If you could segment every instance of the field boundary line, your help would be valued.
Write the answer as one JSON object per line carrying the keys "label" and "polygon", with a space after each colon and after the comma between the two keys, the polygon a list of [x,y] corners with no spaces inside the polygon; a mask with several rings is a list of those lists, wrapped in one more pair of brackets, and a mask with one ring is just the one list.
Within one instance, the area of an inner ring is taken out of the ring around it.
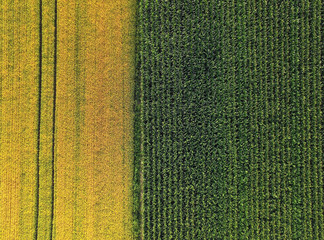
{"label": "field boundary line", "polygon": [[35,196],[36,200],[35,205],[35,226],[34,239],[37,240],[38,238],[38,232],[39,210],[39,196],[40,174],[40,165],[39,167],[40,161],[40,137],[41,115],[41,99],[42,93],[41,95],[42,87],[42,0],[40,0],[39,3],[39,51],[38,82],[38,102],[37,100],[38,107],[37,128],[37,143],[36,164],[36,189]]}
{"label": "field boundary line", "polygon": [[50,218],[51,220],[50,235],[50,239],[53,239],[53,233],[54,211],[54,207],[55,195],[54,197],[55,189],[55,142],[56,120],[56,112],[57,84],[57,28],[58,24],[57,15],[57,0],[55,0],[54,7],[54,66],[53,87],[53,106],[52,115],[53,119],[52,124],[52,164],[52,176],[51,197],[51,214]]}

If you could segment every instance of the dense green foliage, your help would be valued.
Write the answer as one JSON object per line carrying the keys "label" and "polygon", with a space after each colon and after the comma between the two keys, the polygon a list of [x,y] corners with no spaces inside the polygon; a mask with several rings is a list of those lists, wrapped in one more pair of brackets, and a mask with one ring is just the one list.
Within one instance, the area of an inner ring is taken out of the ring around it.
{"label": "dense green foliage", "polygon": [[[323,84],[322,3],[318,0],[284,1],[216,1],[190,0],[174,1],[140,0],[138,8],[138,25],[136,109],[135,192],[137,197],[134,211],[137,217],[136,231],[148,239],[324,239],[323,199]],[[143,173],[143,185],[139,175]]]}

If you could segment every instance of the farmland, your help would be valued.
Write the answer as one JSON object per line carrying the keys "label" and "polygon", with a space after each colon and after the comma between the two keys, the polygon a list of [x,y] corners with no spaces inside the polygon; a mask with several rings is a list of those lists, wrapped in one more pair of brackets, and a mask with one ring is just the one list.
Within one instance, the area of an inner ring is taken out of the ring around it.
{"label": "farmland", "polygon": [[133,119],[134,57],[135,1],[122,0],[118,1],[48,1],[29,1],[0,1],[0,64],[1,68],[0,91],[0,239],[35,239],[132,239],[132,199]]}
{"label": "farmland", "polygon": [[83,239],[197,240],[250,239],[270,240],[279,239],[324,240],[323,105],[323,5],[321,0],[276,1],[272,0],[249,1],[187,0],[177,1],[121,0],[117,1],[97,0],[24,0],[0,0],[0,240]]}
{"label": "farmland", "polygon": [[323,202],[323,81],[322,6],[321,1],[302,0],[298,1],[154,1],[142,0],[138,2],[136,57],[136,76],[135,157],[134,214],[137,220],[135,227],[136,236],[140,239],[324,239]]}
{"label": "farmland", "polygon": [[64,2],[58,3],[58,33],[57,86],[61,86],[57,90],[56,160],[56,181],[54,223],[55,239],[131,239],[131,204],[132,120],[132,76],[133,72],[132,18],[132,1],[124,1],[116,2],[96,1],[69,1],[68,5]]}
{"label": "farmland", "polygon": [[[35,210],[36,200],[35,196],[36,188],[35,180],[36,172],[36,168],[35,161],[37,153],[37,124],[38,102],[38,54],[39,47],[37,43],[33,41],[38,35],[38,31],[37,26],[39,22],[36,1],[32,0],[11,4],[7,1],[1,1],[0,6],[0,239],[16,239],[20,236],[24,239],[33,239],[33,234],[35,219]],[[18,15],[14,13],[21,11]]]}

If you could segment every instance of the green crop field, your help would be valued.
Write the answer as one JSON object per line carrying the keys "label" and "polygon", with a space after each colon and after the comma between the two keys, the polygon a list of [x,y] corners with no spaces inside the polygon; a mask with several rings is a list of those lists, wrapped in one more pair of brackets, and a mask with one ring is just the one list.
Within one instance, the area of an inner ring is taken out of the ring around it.
{"label": "green crop field", "polygon": [[283,239],[324,239],[323,152],[323,25],[323,3],[319,0],[297,0],[225,1],[208,0],[159,1],[139,0],[138,4],[137,23],[136,90],[134,196],[135,231],[139,239],[260,239],[264,240]]}

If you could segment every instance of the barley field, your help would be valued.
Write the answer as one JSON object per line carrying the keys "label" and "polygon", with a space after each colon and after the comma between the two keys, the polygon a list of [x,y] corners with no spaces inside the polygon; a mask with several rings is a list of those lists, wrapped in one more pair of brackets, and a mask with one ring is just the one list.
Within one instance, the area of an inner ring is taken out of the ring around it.
{"label": "barley field", "polygon": [[1,66],[0,117],[1,128],[0,163],[0,240],[19,239],[23,240],[36,239],[132,239],[132,207],[133,111],[135,15],[135,1],[122,0],[118,1],[95,1],[89,0],[55,1],[45,0],[7,1],[0,1],[0,62]]}

